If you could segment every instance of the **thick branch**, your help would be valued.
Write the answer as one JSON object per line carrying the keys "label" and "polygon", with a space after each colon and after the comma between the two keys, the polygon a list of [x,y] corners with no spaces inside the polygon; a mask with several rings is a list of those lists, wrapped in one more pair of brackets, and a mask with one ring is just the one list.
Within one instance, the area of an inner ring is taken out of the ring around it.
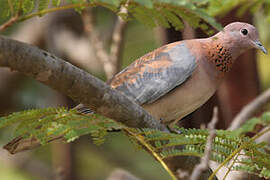
{"label": "thick branch", "polygon": [[9,67],[13,70],[16,70],[36,79],[37,80],[67,95],[77,102],[80,102],[88,106],[96,112],[122,123],[130,127],[145,127],[154,128],[162,130],[166,130],[166,127],[153,118],[150,114],[145,111],[138,105],[121,93],[111,88],[103,82],[78,68],[36,47],[0,36],[0,66]]}

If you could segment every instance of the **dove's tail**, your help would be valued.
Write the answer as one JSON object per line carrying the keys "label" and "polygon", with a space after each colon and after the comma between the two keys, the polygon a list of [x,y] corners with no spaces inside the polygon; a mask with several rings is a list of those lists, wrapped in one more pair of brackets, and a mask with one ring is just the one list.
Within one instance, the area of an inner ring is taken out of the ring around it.
{"label": "dove's tail", "polygon": [[79,113],[86,114],[92,114],[95,112],[93,110],[89,109],[89,107],[84,106],[86,105],[80,104],[75,107],[73,108],[76,109]]}

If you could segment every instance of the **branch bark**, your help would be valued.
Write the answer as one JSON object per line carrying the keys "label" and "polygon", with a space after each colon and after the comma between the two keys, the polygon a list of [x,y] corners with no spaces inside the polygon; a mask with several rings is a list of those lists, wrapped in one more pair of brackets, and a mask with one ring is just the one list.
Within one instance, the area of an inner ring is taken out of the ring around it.
{"label": "branch bark", "polygon": [[74,100],[82,103],[88,106],[96,112],[113,119],[130,127],[145,127],[158,129],[163,131],[167,129],[164,125],[161,124],[142,108],[127,97],[119,92],[111,88],[103,82],[82,70],[59,58],[54,56],[51,54],[36,47],[0,36],[0,66],[4,67],[8,67],[12,70],[16,70],[31,77],[65,94]]}

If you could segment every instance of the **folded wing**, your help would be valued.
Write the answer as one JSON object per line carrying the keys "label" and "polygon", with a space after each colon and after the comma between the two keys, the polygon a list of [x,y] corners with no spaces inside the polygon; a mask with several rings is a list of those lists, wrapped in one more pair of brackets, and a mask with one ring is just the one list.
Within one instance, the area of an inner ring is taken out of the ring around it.
{"label": "folded wing", "polygon": [[140,58],[116,75],[108,82],[111,86],[113,88],[120,91],[129,97],[135,100],[140,105],[153,102],[160,98],[173,89],[183,83],[191,76],[194,71],[196,67],[196,63],[195,58],[191,53],[185,43],[183,41],[166,45],[151,52]]}

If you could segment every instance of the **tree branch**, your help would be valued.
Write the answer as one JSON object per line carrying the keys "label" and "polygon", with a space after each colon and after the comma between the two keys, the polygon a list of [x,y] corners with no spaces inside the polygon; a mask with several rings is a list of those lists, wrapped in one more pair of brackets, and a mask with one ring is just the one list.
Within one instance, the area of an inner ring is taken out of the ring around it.
{"label": "tree branch", "polygon": [[124,170],[121,169],[117,169],[115,170],[111,173],[107,179],[108,180],[141,180],[139,179],[130,173]]}
{"label": "tree branch", "polygon": [[98,33],[95,30],[93,24],[93,18],[92,14],[91,9],[87,9],[83,11],[82,15],[82,19],[84,24],[84,28],[87,36],[91,44],[92,45],[97,58],[103,64],[104,70],[105,73],[107,78],[111,78],[113,75],[113,66],[110,60],[109,54],[106,52],[104,44],[100,38]]}
{"label": "tree branch", "polygon": [[211,154],[212,147],[213,141],[216,135],[215,128],[215,126],[218,121],[218,111],[217,107],[214,107],[212,120],[211,121],[208,125],[209,133],[209,135],[207,139],[204,155],[201,159],[201,160],[200,164],[196,165],[193,171],[190,179],[193,180],[197,180],[203,171],[207,170]]}
{"label": "tree branch", "polygon": [[251,102],[245,106],[243,108],[237,115],[232,122],[228,129],[229,130],[234,130],[240,127],[246,120],[250,118],[259,110],[265,105],[269,102],[270,102],[270,89],[268,89],[261,94]]}
{"label": "tree branch", "polygon": [[148,113],[130,99],[116,90],[112,89],[102,81],[94,77],[82,70],[61,59],[56,57],[51,54],[36,47],[0,36],[0,66],[4,67],[8,67],[12,70],[16,70],[29,76],[65,94],[74,100],[82,103],[88,106],[96,112],[101,114],[109,118],[113,119],[130,127],[144,127],[153,128],[161,130],[166,130],[167,128],[156,120]]}
{"label": "tree branch", "polygon": [[[95,50],[96,55],[99,61],[103,63],[104,69],[107,79],[110,79],[120,70],[122,62],[121,59],[122,52],[122,48],[124,41],[124,34],[127,26],[127,22],[122,19],[122,18],[118,16],[115,24],[112,36],[112,42],[110,48],[110,52],[108,53],[105,48],[105,46],[100,37],[100,34],[95,30],[94,25],[93,15],[91,11],[91,9],[88,9],[83,11],[82,18],[84,23],[85,29],[85,31],[92,45]],[[123,5],[120,11],[122,13],[127,13],[127,9]]]}
{"label": "tree branch", "polygon": [[[117,20],[114,29],[112,37],[112,43],[110,49],[110,55],[111,59],[110,59],[113,66],[113,75],[120,71],[122,63],[122,62],[121,58],[124,41],[124,36],[126,29],[127,25],[127,21],[125,21],[119,16],[118,15]],[[125,7],[124,4],[121,8],[120,13],[128,14],[127,13],[127,7]]]}
{"label": "tree branch", "polygon": [[0,32],[4,31],[5,29],[12,25],[16,22],[17,22],[17,21],[19,17],[20,16],[16,15],[15,16],[10,18],[8,21],[1,25],[0,26]]}

